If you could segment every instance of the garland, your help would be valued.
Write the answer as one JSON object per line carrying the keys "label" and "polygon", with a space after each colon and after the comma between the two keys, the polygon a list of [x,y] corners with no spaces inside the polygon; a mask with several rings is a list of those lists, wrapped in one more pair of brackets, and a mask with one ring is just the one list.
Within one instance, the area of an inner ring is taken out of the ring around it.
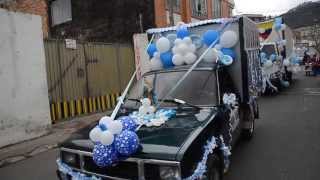
{"label": "garland", "polygon": [[230,148],[225,145],[223,137],[221,136],[218,138],[217,138],[213,136],[210,140],[209,139],[204,147],[204,151],[203,156],[201,160],[197,165],[197,166],[192,175],[184,179],[185,180],[194,180],[199,179],[203,176],[206,171],[207,173],[207,161],[210,154],[212,154],[214,149],[218,147],[218,145],[217,141],[219,142],[220,148],[218,148],[222,151],[224,158],[224,170],[226,170],[229,166],[230,162],[229,158],[231,154],[230,149]]}

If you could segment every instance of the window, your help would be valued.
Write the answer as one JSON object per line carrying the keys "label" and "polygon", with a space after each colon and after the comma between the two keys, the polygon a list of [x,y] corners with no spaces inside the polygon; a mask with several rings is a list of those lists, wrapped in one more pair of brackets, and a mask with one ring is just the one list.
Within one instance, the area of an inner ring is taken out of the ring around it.
{"label": "window", "polygon": [[170,1],[173,3],[173,11],[176,12],[180,12],[180,0],[170,0],[166,0],[166,9],[169,10],[170,8]]}
{"label": "window", "polygon": [[192,7],[192,15],[195,17],[207,17],[207,5],[206,0],[191,0],[192,4],[191,3]]}
{"label": "window", "polygon": [[61,24],[72,20],[71,5],[71,0],[56,0],[52,2],[51,7],[52,25],[53,26]]}
{"label": "window", "polygon": [[213,6],[215,6],[211,9],[213,9],[213,17],[216,18],[220,18],[221,16],[221,0],[213,0]]}

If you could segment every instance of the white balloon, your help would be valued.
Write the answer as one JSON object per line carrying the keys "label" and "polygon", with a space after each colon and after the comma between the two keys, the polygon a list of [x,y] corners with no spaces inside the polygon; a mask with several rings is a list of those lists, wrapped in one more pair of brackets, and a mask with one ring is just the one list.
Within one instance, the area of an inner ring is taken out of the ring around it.
{"label": "white balloon", "polygon": [[215,49],[220,50],[222,49],[222,46],[220,44],[216,44],[214,47]]}
{"label": "white balloon", "polygon": [[158,39],[156,43],[156,47],[159,52],[162,53],[167,52],[170,48],[170,42],[166,37],[162,37]]}
{"label": "white balloon", "polygon": [[105,116],[101,118],[99,122],[99,124],[103,124],[107,126],[109,123],[113,121],[113,119],[112,118],[108,116]]}
{"label": "white balloon", "polygon": [[177,47],[177,51],[179,54],[184,55],[189,51],[189,49],[188,45],[187,45],[184,43],[180,43]]}
{"label": "white balloon", "polygon": [[175,45],[172,49],[172,53],[174,54],[178,54],[177,47]]}
{"label": "white balloon", "polygon": [[143,106],[150,106],[151,104],[151,102],[149,98],[145,98],[141,99],[141,102]]}
{"label": "white balloon", "polygon": [[153,70],[157,70],[162,69],[163,66],[161,60],[160,59],[152,58],[150,61],[151,69]]}
{"label": "white balloon", "polygon": [[184,63],[184,61],[183,56],[182,56],[179,54],[175,54],[172,59],[173,64],[177,66],[183,65]]}
{"label": "white balloon", "polygon": [[273,64],[271,60],[268,60],[264,63],[264,67],[271,67]]}
{"label": "white balloon", "polygon": [[196,51],[196,46],[194,44],[190,44],[189,47],[189,52],[195,53]]}
{"label": "white balloon", "polygon": [[221,46],[226,48],[230,48],[234,46],[235,46],[238,41],[238,36],[236,32],[234,31],[229,30],[224,32],[223,33],[220,38],[220,42]]}
{"label": "white balloon", "polygon": [[113,143],[114,137],[114,136],[110,131],[106,130],[107,131],[102,131],[102,133],[100,135],[100,142],[104,145],[111,145]]}
{"label": "white balloon", "polygon": [[184,61],[188,64],[192,64],[196,61],[197,57],[194,53],[188,52],[190,53],[187,53],[184,57]]}
{"label": "white balloon", "polygon": [[205,62],[212,63],[216,62],[216,61],[218,57],[218,51],[216,49],[212,48],[210,49],[209,49],[207,53],[206,53],[204,57],[203,57]]}
{"label": "white balloon", "polygon": [[190,45],[192,44],[192,41],[190,37],[184,37],[186,38],[182,38],[184,39],[182,40],[185,44]]}
{"label": "white balloon", "polygon": [[160,59],[160,53],[159,52],[155,52],[153,55],[154,58],[159,59]]}
{"label": "white balloon", "polygon": [[90,137],[91,141],[96,142],[100,140],[100,136],[102,132],[100,128],[96,127],[92,129],[89,134],[89,139]]}
{"label": "white balloon", "polygon": [[174,41],[174,45],[176,46],[182,43],[182,39],[178,38]]}
{"label": "white balloon", "polygon": [[109,131],[113,134],[120,134],[122,131],[122,123],[119,121],[112,121],[112,124],[111,122],[107,128],[108,130]]}
{"label": "white balloon", "polygon": [[284,67],[285,66],[289,66],[290,65],[290,61],[287,59],[286,58],[283,62]]}

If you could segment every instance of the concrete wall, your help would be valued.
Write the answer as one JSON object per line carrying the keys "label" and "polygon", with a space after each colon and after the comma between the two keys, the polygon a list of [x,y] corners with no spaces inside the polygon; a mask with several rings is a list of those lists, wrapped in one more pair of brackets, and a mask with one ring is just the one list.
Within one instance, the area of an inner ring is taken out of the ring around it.
{"label": "concrete wall", "polygon": [[40,16],[34,15],[11,12],[0,8],[0,22],[1,26],[0,31],[0,114],[0,147],[36,137],[40,136],[46,133],[51,124],[48,97],[48,93],[46,77],[45,60],[43,41],[42,25]]}
{"label": "concrete wall", "polygon": [[47,0],[6,0],[1,3],[0,4],[0,8],[3,8],[8,10],[11,11],[26,13],[34,14],[36,15],[40,15],[42,19],[42,29],[44,38],[47,38],[49,34],[49,28],[48,9]]}

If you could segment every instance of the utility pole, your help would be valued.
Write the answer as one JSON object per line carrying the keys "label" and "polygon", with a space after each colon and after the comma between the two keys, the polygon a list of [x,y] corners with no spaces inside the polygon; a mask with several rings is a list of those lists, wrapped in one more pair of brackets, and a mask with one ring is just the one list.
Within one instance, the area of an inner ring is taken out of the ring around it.
{"label": "utility pole", "polygon": [[170,25],[173,26],[174,26],[174,0],[168,0],[166,1],[170,4],[168,4],[169,8],[168,6],[169,12],[169,17]]}

